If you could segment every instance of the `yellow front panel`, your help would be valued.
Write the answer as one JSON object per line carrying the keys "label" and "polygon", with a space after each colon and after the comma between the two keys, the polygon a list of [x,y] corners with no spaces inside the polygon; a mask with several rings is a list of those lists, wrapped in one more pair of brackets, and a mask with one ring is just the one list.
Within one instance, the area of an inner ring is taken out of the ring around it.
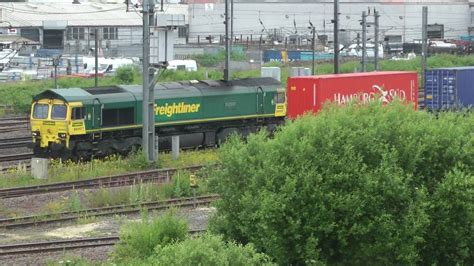
{"label": "yellow front panel", "polygon": [[31,122],[31,128],[32,132],[40,132],[40,139],[38,140],[33,139],[33,142],[40,141],[40,147],[45,148],[49,147],[49,143],[61,143],[62,139],[59,137],[59,133],[66,133],[66,146],[68,146],[69,138],[67,133],[68,131],[67,120],[51,120],[51,106],[54,104],[64,104],[64,102],[60,100],[56,99],[43,99],[34,104],[47,104],[50,106],[49,110],[48,117],[44,119],[37,119],[33,117],[33,111],[30,118]]}
{"label": "yellow front panel", "polygon": [[277,96],[275,100],[276,104],[275,105],[275,117],[281,117],[286,116],[287,110],[286,91],[284,88],[279,88],[281,89],[277,89]]}
{"label": "yellow front panel", "polygon": [[279,103],[281,104],[276,104],[275,111],[275,116],[278,117],[286,116],[286,103]]}

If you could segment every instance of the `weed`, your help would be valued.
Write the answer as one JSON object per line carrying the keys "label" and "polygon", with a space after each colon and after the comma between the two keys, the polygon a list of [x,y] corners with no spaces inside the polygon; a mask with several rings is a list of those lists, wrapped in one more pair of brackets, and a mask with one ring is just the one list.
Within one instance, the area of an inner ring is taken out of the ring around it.
{"label": "weed", "polygon": [[6,207],[2,201],[0,201],[0,217],[3,216],[7,216],[9,212],[8,208],[6,208]]}
{"label": "weed", "polygon": [[88,266],[101,265],[101,263],[95,263],[89,259],[76,256],[77,255],[64,254],[64,256],[62,259],[55,261],[57,260],[49,260],[47,263],[48,266]]}
{"label": "weed", "polygon": [[44,209],[44,213],[57,213],[61,212],[66,211],[67,207],[66,201],[63,197],[62,199],[54,201],[49,202],[45,205]]}
{"label": "weed", "polygon": [[81,201],[80,196],[78,192],[74,190],[73,193],[70,198],[69,203],[69,210],[74,211],[81,211],[83,208]]}
{"label": "weed", "polygon": [[98,221],[98,218],[93,216],[89,216],[86,214],[85,214],[78,218],[77,217],[76,223],[79,225],[94,223]]}
{"label": "weed", "polygon": [[[143,170],[150,167],[146,158],[142,152],[136,152],[125,158],[115,155],[102,159],[94,159],[88,162],[79,162],[77,163],[69,161],[54,160],[50,161],[49,174],[49,179],[35,179],[28,173],[16,170],[6,174],[0,174],[0,188],[30,185],[36,185],[48,183],[62,182],[92,178],[102,176],[112,175]],[[170,168],[175,167],[179,168],[192,165],[207,164],[211,164],[217,162],[217,152],[213,149],[208,150],[190,151],[181,152],[180,156],[177,160],[173,160],[170,154],[166,153],[161,153],[156,164],[166,168]]]}
{"label": "weed", "polygon": [[127,188],[120,188],[108,189],[103,187],[98,190],[91,192],[89,191],[85,193],[85,198],[88,206],[92,208],[116,205],[127,203],[129,200],[129,194]]}
{"label": "weed", "polygon": [[157,245],[164,245],[184,240],[187,234],[187,224],[185,220],[176,217],[171,210],[164,215],[152,221],[148,221],[148,218],[144,219],[140,222],[133,222],[125,225],[120,232],[120,241],[116,244],[113,256],[116,261],[122,262],[137,258],[145,258],[151,255]]}
{"label": "weed", "polygon": [[135,152],[131,153],[128,157],[128,167],[131,169],[135,169],[142,170],[146,169],[150,167],[150,163],[149,163],[146,155],[141,148]]}

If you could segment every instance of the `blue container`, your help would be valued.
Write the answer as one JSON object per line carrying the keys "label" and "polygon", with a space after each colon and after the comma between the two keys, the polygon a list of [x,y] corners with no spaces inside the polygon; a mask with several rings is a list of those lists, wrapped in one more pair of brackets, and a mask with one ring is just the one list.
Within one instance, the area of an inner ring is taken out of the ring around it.
{"label": "blue container", "polygon": [[265,50],[263,54],[263,61],[266,62],[272,62],[276,61],[278,62],[282,62],[282,55],[280,50]]}
{"label": "blue container", "polygon": [[288,61],[292,62],[301,61],[301,51],[293,50],[289,50],[291,51],[287,51],[288,59]]}
{"label": "blue container", "polygon": [[474,107],[474,67],[455,67],[451,68],[439,68],[425,71],[425,79],[424,94],[425,106],[430,110],[439,110],[456,109],[462,107],[466,107],[470,108]]}

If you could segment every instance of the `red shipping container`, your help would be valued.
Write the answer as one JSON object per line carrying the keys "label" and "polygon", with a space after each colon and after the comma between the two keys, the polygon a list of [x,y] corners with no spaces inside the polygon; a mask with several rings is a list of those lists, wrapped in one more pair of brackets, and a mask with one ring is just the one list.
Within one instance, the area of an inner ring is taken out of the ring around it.
{"label": "red shipping container", "polygon": [[406,101],[413,102],[416,109],[418,100],[418,77],[416,72],[367,72],[369,73],[336,74],[313,76],[290,77],[288,80],[287,93],[287,114],[289,118],[294,118],[307,112],[318,112],[326,101],[331,101],[341,105],[345,104],[352,99],[358,99],[363,102],[367,102],[377,100],[387,103],[392,101],[395,96]]}

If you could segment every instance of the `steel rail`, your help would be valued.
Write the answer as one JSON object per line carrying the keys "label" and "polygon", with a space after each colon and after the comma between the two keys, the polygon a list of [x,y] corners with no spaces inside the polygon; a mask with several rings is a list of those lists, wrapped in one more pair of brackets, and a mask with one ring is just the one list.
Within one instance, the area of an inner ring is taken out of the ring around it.
{"label": "steel rail", "polygon": [[108,216],[118,214],[124,214],[137,213],[145,209],[148,210],[154,210],[167,209],[171,207],[188,207],[202,205],[208,205],[220,197],[217,195],[208,195],[204,196],[199,196],[195,198],[191,197],[183,198],[178,198],[161,201],[141,202],[143,203],[110,206],[83,210],[48,214],[33,216],[28,216],[13,218],[0,219],[0,228],[10,229],[13,228],[25,227],[51,223],[69,221],[84,217],[95,217]]}
{"label": "steel rail", "polygon": [[0,158],[0,162],[8,162],[26,160],[31,159],[33,155],[34,154],[30,152],[28,153],[17,154],[11,155],[1,155]]}
{"label": "steel rail", "polygon": [[195,166],[191,166],[183,168],[170,168],[150,170],[124,174],[95,178],[73,181],[30,186],[17,187],[0,189],[0,198],[9,198],[37,194],[53,192],[58,192],[76,189],[125,186],[128,185],[158,181],[162,183],[170,181],[173,174],[180,170],[185,170],[193,172],[202,169],[203,165],[199,165]]}
{"label": "steel rail", "polygon": [[0,121],[18,120],[22,120],[26,121],[29,120],[29,117],[25,116],[19,116],[15,117],[4,117],[0,118]]}
{"label": "steel rail", "polygon": [[112,236],[108,237],[99,237],[91,238],[75,239],[52,241],[37,242],[31,243],[26,243],[7,245],[0,245],[0,256],[14,255],[28,253],[28,254],[33,253],[60,251],[73,249],[106,246],[111,246],[115,244],[119,241],[119,236]]}
{"label": "steel rail", "polygon": [[3,133],[8,132],[21,130],[28,129],[28,127],[24,126],[26,127],[20,126],[11,126],[9,127],[0,127],[0,133]]}
{"label": "steel rail", "polygon": [[24,121],[11,121],[3,122],[4,121],[0,122],[0,127],[15,126],[23,126],[27,127],[29,123],[30,122]]}
{"label": "steel rail", "polygon": [[32,140],[27,140],[29,141],[22,141],[12,142],[0,143],[0,149],[7,149],[14,148],[25,147],[32,142],[30,141]]}
{"label": "steel rail", "polygon": [[[28,253],[27,254],[59,251],[85,248],[116,245],[120,239],[118,235],[113,236],[88,238],[70,239],[64,240],[46,241],[25,243],[21,243],[5,245],[0,245],[0,256],[16,255]],[[195,234],[204,232],[206,230],[189,230],[188,233],[191,234]]]}
{"label": "steel rail", "polygon": [[0,144],[8,143],[13,142],[17,142],[30,141],[30,142],[32,141],[32,137],[30,136],[26,136],[24,137],[10,138],[0,139]]}

